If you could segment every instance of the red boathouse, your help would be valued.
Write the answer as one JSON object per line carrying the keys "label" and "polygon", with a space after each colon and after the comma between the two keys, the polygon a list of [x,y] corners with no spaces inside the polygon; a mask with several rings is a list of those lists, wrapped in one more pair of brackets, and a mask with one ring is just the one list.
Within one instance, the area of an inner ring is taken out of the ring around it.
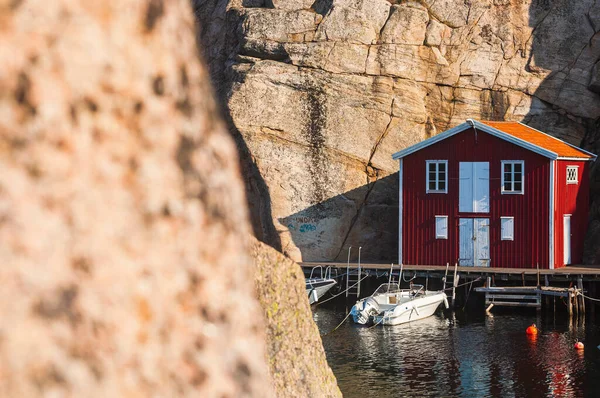
{"label": "red boathouse", "polygon": [[480,122],[467,119],[467,122],[394,154],[393,158],[399,161],[399,264],[443,265],[447,263],[471,266],[516,268],[557,268],[582,262],[583,244],[588,222],[590,166],[597,156],[518,122]]}

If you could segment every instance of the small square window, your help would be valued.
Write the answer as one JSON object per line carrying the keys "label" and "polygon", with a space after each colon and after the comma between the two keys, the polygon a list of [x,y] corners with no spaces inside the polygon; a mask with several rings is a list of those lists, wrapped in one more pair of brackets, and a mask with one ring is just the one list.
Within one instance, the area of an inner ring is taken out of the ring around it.
{"label": "small square window", "polygon": [[436,235],[436,239],[448,239],[448,217],[446,216],[436,216],[435,219]]}
{"label": "small square window", "polygon": [[514,240],[514,217],[501,217],[501,240]]}
{"label": "small square window", "polygon": [[502,181],[501,185],[503,194],[524,194],[523,184],[524,186],[524,161],[502,161]]}
{"label": "small square window", "polygon": [[447,193],[447,181],[448,177],[447,168],[447,160],[429,160],[425,162],[427,166],[426,179],[427,177],[426,185],[427,189],[426,190],[427,193]]}
{"label": "small square window", "polygon": [[567,180],[567,184],[577,184],[578,182],[578,166],[567,166],[566,172]]}

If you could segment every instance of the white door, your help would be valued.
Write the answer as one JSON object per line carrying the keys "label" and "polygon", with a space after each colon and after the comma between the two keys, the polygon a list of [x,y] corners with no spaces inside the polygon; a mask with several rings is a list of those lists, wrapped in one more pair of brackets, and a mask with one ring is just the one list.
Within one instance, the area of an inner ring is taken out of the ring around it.
{"label": "white door", "polygon": [[567,264],[571,264],[571,215],[564,215],[564,261],[565,265]]}
{"label": "white door", "polygon": [[474,262],[473,219],[461,218],[459,221],[459,266],[473,266]]}
{"label": "white door", "polygon": [[461,218],[459,221],[459,265],[464,266],[477,266],[490,267],[489,237],[489,219],[485,218]]}
{"label": "white door", "polygon": [[474,221],[474,233],[475,231],[474,250],[475,254],[474,257],[476,261],[475,266],[490,267],[489,236],[489,219],[483,218],[475,218]]}
{"label": "white door", "polygon": [[489,162],[459,162],[459,212],[482,213],[489,213]]}

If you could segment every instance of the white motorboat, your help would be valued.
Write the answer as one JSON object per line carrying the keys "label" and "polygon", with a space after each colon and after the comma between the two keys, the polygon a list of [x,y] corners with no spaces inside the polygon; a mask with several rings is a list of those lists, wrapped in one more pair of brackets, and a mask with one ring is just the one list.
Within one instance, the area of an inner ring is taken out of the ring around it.
{"label": "white motorboat", "polygon": [[392,325],[397,325],[425,318],[433,315],[442,301],[448,309],[448,303],[446,294],[442,291],[426,291],[422,285],[411,285],[411,289],[401,289],[398,283],[384,283],[370,296],[359,300],[353,307],[350,313],[355,323],[364,324],[371,322],[375,324]]}
{"label": "white motorboat", "polygon": [[[318,300],[334,286],[337,284],[336,280],[331,277],[331,268],[329,267],[326,269],[324,274],[321,266],[319,266],[312,269],[310,277],[306,279],[306,291],[311,305],[318,301]],[[313,274],[316,268],[321,268],[321,277],[313,277]]]}

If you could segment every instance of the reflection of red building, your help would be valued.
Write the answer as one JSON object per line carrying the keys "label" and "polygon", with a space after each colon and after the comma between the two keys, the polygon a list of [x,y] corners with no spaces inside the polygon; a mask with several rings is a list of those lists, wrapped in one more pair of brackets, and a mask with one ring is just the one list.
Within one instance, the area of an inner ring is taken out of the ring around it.
{"label": "reflection of red building", "polygon": [[397,153],[392,157],[399,160],[400,197],[399,244],[399,262],[406,264],[444,265],[458,261],[460,265],[467,265],[518,268],[553,268],[581,262],[588,215],[590,162],[596,159],[595,155],[520,123],[512,122],[479,122],[470,120],[465,123]]}

